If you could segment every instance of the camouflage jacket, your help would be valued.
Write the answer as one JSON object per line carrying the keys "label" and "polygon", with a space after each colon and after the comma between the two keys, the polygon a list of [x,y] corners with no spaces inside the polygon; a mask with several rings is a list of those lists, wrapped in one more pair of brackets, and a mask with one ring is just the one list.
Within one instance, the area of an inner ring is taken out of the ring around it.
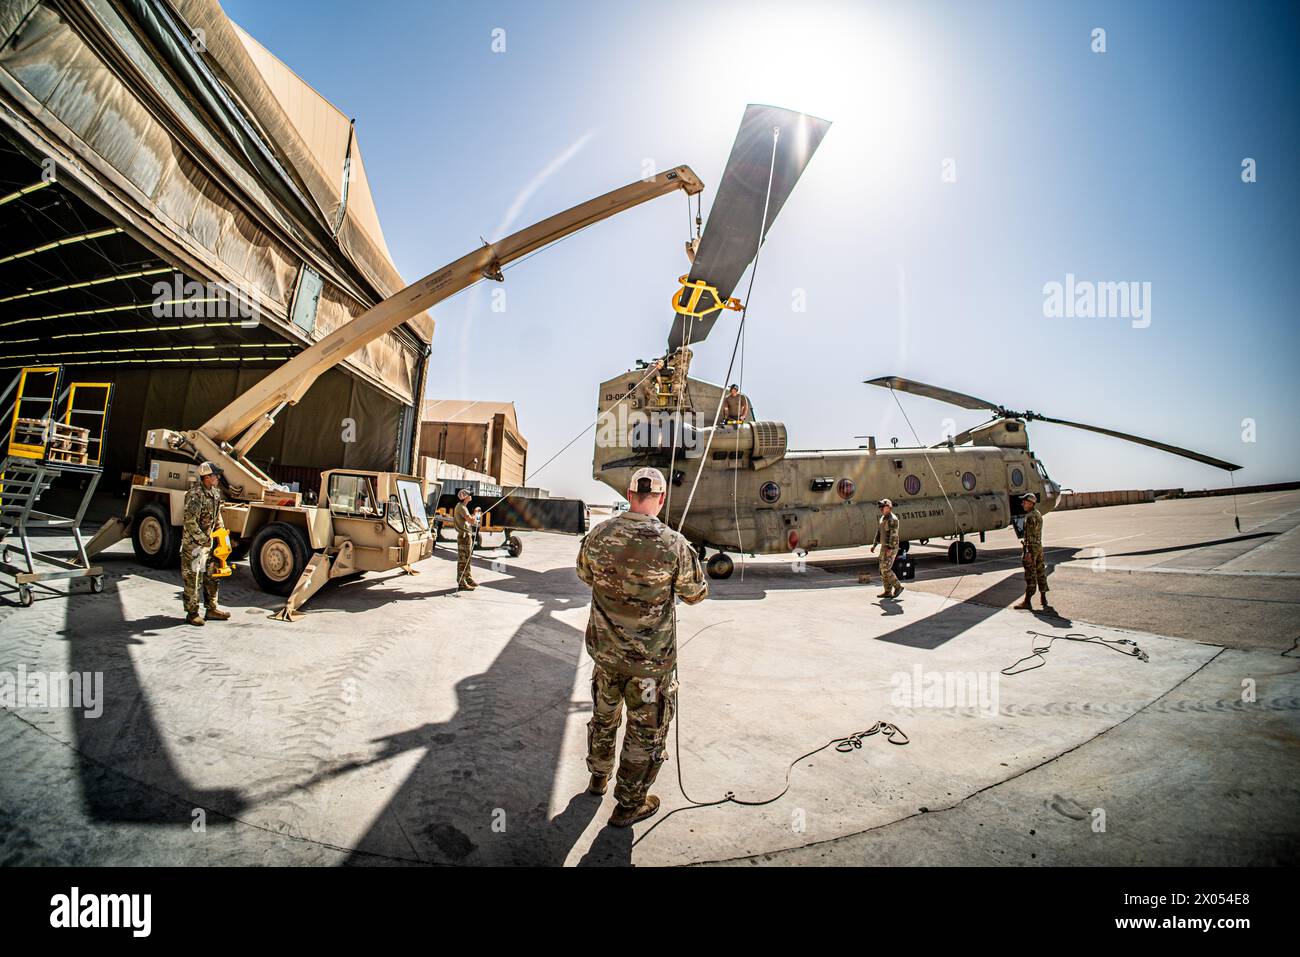
{"label": "camouflage jacket", "polygon": [[897,550],[899,546],[899,518],[891,512],[888,516],[880,516],[879,525],[873,544],[880,543],[882,551],[892,549]]}
{"label": "camouflage jacket", "polygon": [[214,530],[223,526],[221,516],[222,495],[218,487],[207,488],[199,481],[187,491],[184,501],[184,522],[182,544],[188,548],[207,548],[211,546],[211,535]]}
{"label": "camouflage jacket", "polygon": [[472,534],[473,527],[475,522],[467,506],[462,502],[458,502],[453,512],[453,517],[454,525],[458,535],[468,536]]}
{"label": "camouflage jacket", "polygon": [[674,606],[676,597],[691,605],[703,600],[709,591],[696,554],[685,538],[653,517],[626,511],[600,524],[583,538],[575,568],[580,579],[592,587],[592,605],[586,633],[586,649],[596,663],[615,672],[636,675],[661,675],[674,668],[676,656]]}
{"label": "camouflage jacket", "polygon": [[1043,521],[1042,516],[1036,508],[1025,514],[1023,545],[1026,550],[1042,550],[1042,529]]}

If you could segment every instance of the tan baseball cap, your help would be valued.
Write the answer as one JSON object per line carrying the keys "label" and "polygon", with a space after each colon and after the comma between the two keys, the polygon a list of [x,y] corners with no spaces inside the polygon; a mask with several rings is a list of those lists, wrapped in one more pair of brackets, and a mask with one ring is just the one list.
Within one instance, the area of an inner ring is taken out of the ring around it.
{"label": "tan baseball cap", "polygon": [[210,461],[205,461],[198,466],[197,473],[200,477],[213,474],[222,474],[223,470]]}
{"label": "tan baseball cap", "polygon": [[[662,493],[666,491],[666,481],[663,474],[657,469],[650,467],[645,467],[636,471],[631,477],[628,488],[629,492],[648,493]],[[642,480],[646,480],[648,484],[645,488],[641,487]]]}

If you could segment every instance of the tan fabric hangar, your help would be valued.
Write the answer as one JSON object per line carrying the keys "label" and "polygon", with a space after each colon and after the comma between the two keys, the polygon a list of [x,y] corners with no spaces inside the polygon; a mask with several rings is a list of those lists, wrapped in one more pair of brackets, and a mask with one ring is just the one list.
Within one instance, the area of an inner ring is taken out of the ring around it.
{"label": "tan fabric hangar", "polygon": [[[283,361],[404,286],[385,245],[353,122],[227,18],[215,0],[3,0],[0,4],[0,380],[22,366],[63,363],[77,379],[117,383],[108,439],[104,486],[118,488],[145,467],[144,433],[150,428],[195,428]],[[321,467],[411,470],[434,323],[423,313],[328,372],[259,442],[255,458],[275,479],[314,485]]]}
{"label": "tan fabric hangar", "polygon": [[514,403],[465,400],[431,400],[424,402],[419,446],[420,454],[492,476],[503,487],[524,486],[527,468],[527,442],[520,432]]}

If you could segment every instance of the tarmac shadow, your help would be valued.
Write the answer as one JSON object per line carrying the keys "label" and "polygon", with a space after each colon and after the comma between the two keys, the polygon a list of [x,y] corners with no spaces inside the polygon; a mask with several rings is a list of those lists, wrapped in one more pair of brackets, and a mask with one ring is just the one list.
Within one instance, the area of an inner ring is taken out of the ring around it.
{"label": "tarmac shadow", "polygon": [[632,828],[628,827],[619,828],[607,824],[597,835],[588,849],[578,863],[578,867],[622,867],[631,866],[632,845],[634,837]]}

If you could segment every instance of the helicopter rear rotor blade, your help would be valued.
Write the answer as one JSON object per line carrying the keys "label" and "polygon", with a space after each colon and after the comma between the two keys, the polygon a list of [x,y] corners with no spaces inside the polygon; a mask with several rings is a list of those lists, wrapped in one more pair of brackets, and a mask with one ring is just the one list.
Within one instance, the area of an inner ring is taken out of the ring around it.
{"label": "helicopter rear rotor blade", "polygon": [[[702,281],[712,286],[722,301],[730,297],[831,124],[827,120],[776,107],[752,104],[747,106],[687,279],[693,283]],[[694,318],[676,312],[668,342],[669,352],[688,342],[695,343],[705,339],[722,311],[717,310]],[[695,307],[696,313],[721,304],[712,294],[705,292]],[[683,289],[677,301],[686,307],[691,290]],[[773,154],[773,130],[779,128],[774,158]],[[765,200],[768,214],[764,223]],[[772,190],[768,197],[769,176]]]}

